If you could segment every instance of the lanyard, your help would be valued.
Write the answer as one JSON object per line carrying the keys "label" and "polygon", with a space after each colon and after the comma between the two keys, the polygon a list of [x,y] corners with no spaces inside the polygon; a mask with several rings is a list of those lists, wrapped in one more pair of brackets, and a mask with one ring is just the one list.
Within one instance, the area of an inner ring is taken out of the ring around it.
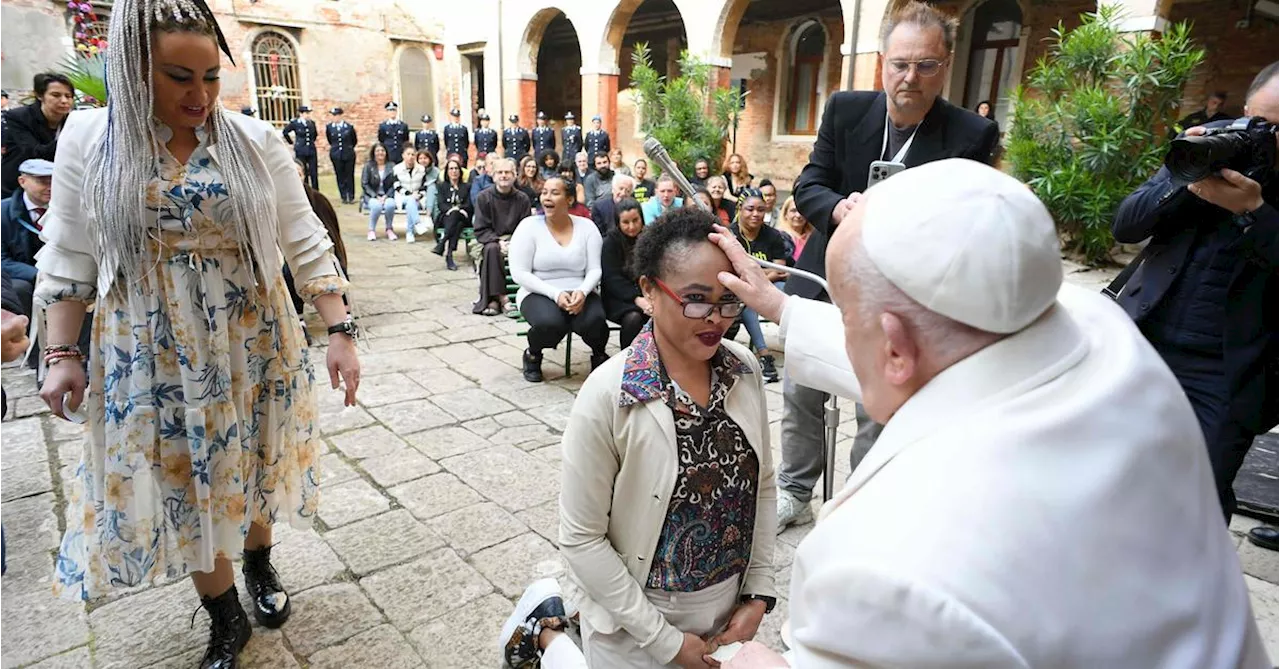
{"label": "lanyard", "polygon": [[[895,155],[891,162],[898,163],[902,163],[919,129],[919,123],[911,135]],[[880,153],[881,159],[883,159],[889,146],[889,137],[891,120],[886,110],[885,126],[882,143],[882,148]]]}

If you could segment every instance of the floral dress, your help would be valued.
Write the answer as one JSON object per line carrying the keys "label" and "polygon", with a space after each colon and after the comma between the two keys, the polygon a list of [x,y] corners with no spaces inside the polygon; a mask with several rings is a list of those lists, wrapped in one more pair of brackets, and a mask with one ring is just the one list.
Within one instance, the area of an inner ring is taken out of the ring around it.
{"label": "floral dress", "polygon": [[[50,302],[65,298],[95,303],[86,412],[89,422],[55,573],[55,590],[68,597],[90,599],[112,590],[196,571],[212,571],[216,558],[238,559],[250,523],[269,525],[280,519],[308,527],[318,509],[318,435],[313,373],[301,330],[282,277],[257,286],[251,263],[238,254],[228,190],[200,130],[200,144],[184,167],[164,151],[147,190],[149,270],[141,281],[97,296],[93,285],[57,280],[40,288]],[[345,290],[346,281],[335,275],[320,277],[299,288],[304,297]]]}

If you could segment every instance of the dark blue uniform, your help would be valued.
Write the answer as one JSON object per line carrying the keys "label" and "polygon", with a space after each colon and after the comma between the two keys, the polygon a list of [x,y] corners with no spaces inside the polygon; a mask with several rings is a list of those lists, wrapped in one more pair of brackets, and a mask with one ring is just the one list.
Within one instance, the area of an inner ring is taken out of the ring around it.
{"label": "dark blue uniform", "polygon": [[529,154],[531,143],[530,135],[528,130],[519,126],[512,126],[503,130],[503,148],[506,157],[514,159],[518,162],[525,156]]}
{"label": "dark blue uniform", "polygon": [[541,156],[544,152],[555,150],[556,146],[556,134],[554,129],[548,126],[538,126],[533,129],[531,134],[533,150],[535,156]]}
{"label": "dark blue uniform", "polygon": [[349,203],[355,201],[355,180],[354,176],[356,157],[357,134],[354,126],[343,120],[326,124],[326,137],[329,144],[329,155],[333,164],[341,198],[344,203]]}
{"label": "dark blue uniform", "polygon": [[466,126],[455,122],[450,122],[443,127],[444,143],[446,155],[458,154],[463,167],[467,167],[468,159],[468,152],[470,145],[470,134]]}
{"label": "dark blue uniform", "polygon": [[317,130],[314,121],[295,118],[286,125],[283,130],[283,138],[294,147],[295,156],[306,164],[307,179],[313,189],[318,189],[318,175],[316,146]]}
{"label": "dark blue uniform", "polygon": [[582,126],[574,125],[567,125],[561,129],[561,134],[562,144],[564,148],[563,158],[568,159],[573,159],[577,153],[583,150],[584,145],[583,141]]}
{"label": "dark blue uniform", "polygon": [[477,154],[490,154],[496,151],[498,146],[498,134],[496,130],[490,127],[479,127],[474,130],[474,138]]}
{"label": "dark blue uniform", "polygon": [[585,149],[592,158],[599,152],[608,153],[611,149],[611,144],[608,132],[602,129],[598,130],[593,130],[586,132],[585,143]]}
{"label": "dark blue uniform", "polygon": [[378,133],[378,141],[385,146],[388,152],[388,161],[393,164],[402,160],[402,148],[409,140],[409,128],[404,121],[396,119],[383,121],[379,126]]}
{"label": "dark blue uniform", "polygon": [[414,145],[416,150],[420,151],[424,150],[431,154],[435,164],[439,164],[440,137],[436,130],[432,129],[424,129],[416,132],[414,138]]}

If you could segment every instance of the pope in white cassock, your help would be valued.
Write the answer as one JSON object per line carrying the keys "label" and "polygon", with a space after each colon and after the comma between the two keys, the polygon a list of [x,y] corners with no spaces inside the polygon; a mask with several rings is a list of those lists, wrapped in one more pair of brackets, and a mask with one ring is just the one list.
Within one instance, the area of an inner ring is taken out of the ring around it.
{"label": "pope in white cassock", "polygon": [[1251,610],[1236,553],[1223,523],[1200,429],[1178,382],[1121,309],[1098,294],[1063,284],[1058,241],[1050,214],[1024,184],[985,165],[953,158],[916,167],[870,189],[836,230],[826,256],[834,306],[784,295],[774,289],[730,236],[719,239],[742,279],[722,274],[723,282],[757,312],[782,325],[787,371],[796,383],[862,401],[872,419],[885,424],[884,432],[797,550],[791,584],[791,633],[795,666],[1176,668],[1270,667]]}

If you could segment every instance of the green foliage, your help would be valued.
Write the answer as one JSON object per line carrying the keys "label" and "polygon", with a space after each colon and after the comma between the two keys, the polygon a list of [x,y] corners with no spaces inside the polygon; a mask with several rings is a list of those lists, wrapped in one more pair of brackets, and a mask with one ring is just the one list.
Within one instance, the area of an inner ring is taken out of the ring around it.
{"label": "green foliage", "polygon": [[740,105],[742,96],[736,90],[718,89],[712,79],[712,67],[685,51],[680,56],[680,76],[667,80],[652,67],[650,52],[647,43],[636,43],[633,53],[634,65],[630,82],[635,94],[642,131],[660,140],[681,170],[691,171],[695,160],[705,157],[713,166],[721,163],[726,139],[732,122],[734,110]]}
{"label": "green foliage", "polygon": [[1170,26],[1163,35],[1154,37],[1146,33],[1121,34],[1118,29],[1120,15],[1112,5],[1102,5],[1097,13],[1086,14],[1080,27],[1067,31],[1061,23],[1053,32],[1048,55],[1041,58],[1026,77],[1026,87],[1015,89],[1005,155],[1015,176],[1027,182],[1050,210],[1070,249],[1092,264],[1105,263],[1114,244],[1110,229],[1113,214],[1120,201],[1159,168],[1168,146],[1167,128],[1173,128],[1185,83],[1205,56],[1190,38],[1191,26],[1185,22]]}
{"label": "green foliage", "polygon": [[105,106],[107,98],[107,88],[105,76],[105,59],[103,53],[99,52],[92,55],[77,54],[69,55],[64,59],[62,68],[63,72],[70,80],[74,88],[91,103]]}

